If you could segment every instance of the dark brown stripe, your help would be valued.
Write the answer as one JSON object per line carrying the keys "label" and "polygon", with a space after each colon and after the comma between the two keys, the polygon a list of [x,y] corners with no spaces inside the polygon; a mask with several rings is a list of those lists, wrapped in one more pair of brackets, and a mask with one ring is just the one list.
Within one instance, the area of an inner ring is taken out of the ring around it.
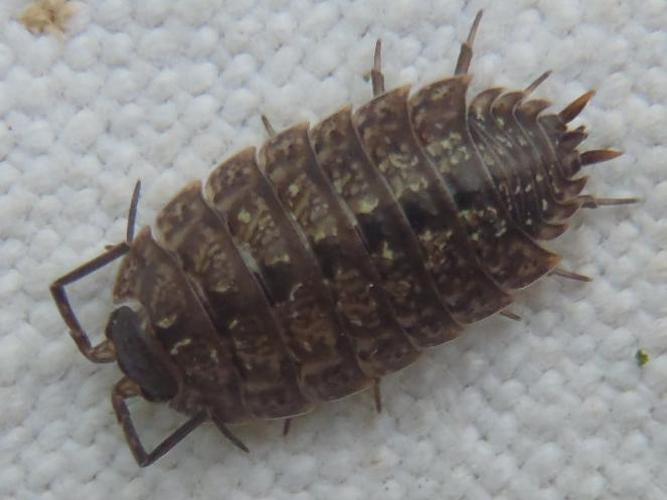
{"label": "dark brown stripe", "polygon": [[343,331],[343,326],[336,313],[334,303],[317,263],[310,250],[303,234],[288,216],[270,184],[258,168],[254,148],[248,148],[225,162],[212,173],[207,181],[205,193],[208,200],[227,220],[232,236],[241,250],[250,254],[259,266],[255,271],[261,277],[278,319],[285,331],[288,349],[299,364],[300,382],[303,393],[314,402],[336,399],[354,393],[368,386],[371,382],[359,368],[350,344]]}
{"label": "dark brown stripe", "polygon": [[482,163],[468,130],[465,96],[470,77],[464,75],[443,80],[423,88],[410,98],[411,116],[415,132],[427,155],[435,165],[457,205],[459,217],[468,231],[468,236],[482,262],[497,283],[506,288],[523,288],[554,268],[560,260],[558,256],[542,248],[515,226],[500,199],[489,174]]}
{"label": "dark brown stripe", "polygon": [[216,327],[219,336],[229,339],[242,379],[242,389],[248,410],[257,418],[277,418],[302,414],[310,408],[298,386],[296,367],[285,346],[284,333],[273,314],[263,291],[241,257],[223,220],[203,201],[200,182],[194,182],[175,196],[157,217],[157,227],[161,234],[161,243],[176,254],[185,273],[196,285]]}
{"label": "dark brown stripe", "polygon": [[350,215],[339,199],[318,165],[310,144],[307,124],[300,124],[270,138],[260,151],[259,157],[260,166],[272,182],[278,196],[300,226],[307,238],[311,249],[318,260],[324,279],[323,286],[328,285],[334,294],[337,310],[345,325],[345,333],[351,341],[362,370],[371,377],[379,377],[397,370],[411,363],[418,355],[398,324],[380,284],[380,280]]}
{"label": "dark brown stripe", "polygon": [[[468,240],[456,214],[456,208],[443,183],[424,154],[413,133],[407,106],[409,87],[402,87],[378,97],[354,112],[353,121],[369,158],[387,182],[405,214],[425,256],[427,268],[433,277],[442,300],[458,322],[469,323],[480,320],[502,309],[511,303],[511,297],[505,293],[480,269]],[[440,343],[448,339],[419,339],[420,343]]]}
{"label": "dark brown stripe", "polygon": [[382,286],[388,295],[397,318],[403,329],[416,344],[420,338],[444,338],[454,332],[455,324],[439,300],[435,286],[424,266],[424,258],[408,222],[386,183],[368,159],[357,137],[351,121],[351,109],[345,108],[321,122],[313,128],[311,135],[318,162],[336,190],[355,216],[373,263],[382,279]]}

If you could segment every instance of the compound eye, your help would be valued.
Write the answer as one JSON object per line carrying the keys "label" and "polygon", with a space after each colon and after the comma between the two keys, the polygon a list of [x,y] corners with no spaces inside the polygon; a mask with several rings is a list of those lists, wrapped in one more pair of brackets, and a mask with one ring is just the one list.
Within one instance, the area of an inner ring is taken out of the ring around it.
{"label": "compound eye", "polygon": [[121,306],[111,313],[106,329],[106,335],[114,344],[116,351],[118,365],[126,375],[140,386],[146,399],[153,401],[163,401],[171,399],[177,393],[177,383],[160,353],[158,344],[148,336],[142,328],[140,316],[128,306]]}

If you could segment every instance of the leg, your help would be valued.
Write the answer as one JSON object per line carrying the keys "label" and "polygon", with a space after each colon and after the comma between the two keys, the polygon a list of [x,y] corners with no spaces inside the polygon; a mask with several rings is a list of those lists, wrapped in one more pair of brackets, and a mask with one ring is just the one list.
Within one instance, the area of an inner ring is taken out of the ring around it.
{"label": "leg", "polygon": [[528,95],[530,94],[550,76],[552,72],[550,69],[542,74],[527,87],[524,91],[525,94]]}
{"label": "leg", "polygon": [[115,358],[115,353],[112,344],[106,340],[94,347],[90,345],[90,340],[80,324],[70,305],[65,289],[66,285],[72,283],[101,268],[128,252],[133,237],[140,187],[140,182],[137,182],[134,189],[128,215],[128,223],[126,233],[126,241],[109,247],[102,254],[61,277],[51,284],[50,289],[52,295],[62,317],[70,330],[70,334],[81,352],[91,361],[97,363],[112,362]]}
{"label": "leg", "polygon": [[466,41],[461,46],[455,70],[454,75],[467,74],[469,69],[473,54],[473,44],[481,19],[483,12],[481,9],[477,14],[474,20]]}
{"label": "leg", "polygon": [[638,198],[598,198],[591,195],[581,195],[576,198],[582,202],[582,208],[598,208],[604,206],[610,206],[623,205],[634,204],[642,201]]}
{"label": "leg", "polygon": [[211,413],[211,417],[213,422],[223,435],[237,447],[248,454],[249,450],[242,441],[231,432],[221,418],[215,413]]}
{"label": "leg", "polygon": [[274,128],[266,116],[262,114],[261,117],[262,122],[270,138],[276,135],[276,132]]}
{"label": "leg", "polygon": [[550,274],[557,276],[578,281],[585,282],[591,282],[593,279],[587,276],[572,272],[562,268],[555,268]]}
{"label": "leg", "polygon": [[[481,9],[476,16],[467,39],[462,45],[455,73],[458,74],[467,73],[472,57],[472,47],[474,40],[482,15]],[[371,76],[373,92],[374,97],[379,95],[385,92],[384,80],[384,76],[381,70],[381,41],[379,38],[376,43],[374,57],[374,63],[371,72]],[[552,73],[549,71],[543,74],[528,87],[527,93],[531,91],[546,79]],[[381,410],[381,402],[379,384],[378,380],[374,386],[374,396],[379,413]],[[510,311],[502,311],[501,315],[514,320],[520,320],[521,317]]]}
{"label": "leg", "polygon": [[504,310],[500,312],[501,315],[509,319],[516,321],[520,321],[521,317],[517,314],[509,310]]}
{"label": "leg", "polygon": [[127,253],[129,246],[125,241],[110,248],[100,255],[53,282],[50,288],[53,297],[61,315],[69,329],[72,337],[83,355],[95,364],[115,361],[115,350],[109,341],[105,340],[93,347],[90,342],[89,338],[81,326],[70,304],[64,287],[68,284],[74,282],[95,271]]}
{"label": "leg", "polygon": [[376,42],[374,54],[374,62],[373,67],[371,71],[371,76],[373,96],[375,97],[384,93],[385,91],[385,87],[384,76],[381,70],[381,41],[379,38]]}
{"label": "leg", "polygon": [[142,467],[148,466],[161,457],[201,424],[206,420],[207,416],[205,412],[201,412],[191,418],[160,443],[153,451],[147,453],[140,440],[133,423],[127,406],[124,400],[140,395],[139,387],[133,382],[127,378],[122,378],[115,386],[112,393],[112,404],[119,422],[124,432],[129,447],[137,463]]}
{"label": "leg", "polygon": [[126,233],[126,241],[129,245],[133,241],[136,221],[136,216],[141,185],[139,179],[135,184],[128,213]]}
{"label": "leg", "polygon": [[375,407],[378,414],[381,413],[382,409],[382,403],[380,385],[380,379],[375,379],[373,387],[373,392]]}
{"label": "leg", "polygon": [[291,418],[286,418],[283,425],[283,433],[282,431],[283,436],[287,436],[288,432],[289,433],[291,425]]}

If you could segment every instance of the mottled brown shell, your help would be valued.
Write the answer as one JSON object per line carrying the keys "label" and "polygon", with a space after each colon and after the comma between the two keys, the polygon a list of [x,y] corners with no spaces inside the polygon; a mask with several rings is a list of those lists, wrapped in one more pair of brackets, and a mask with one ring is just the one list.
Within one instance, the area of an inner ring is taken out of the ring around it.
{"label": "mottled brown shell", "polygon": [[[558,114],[544,114],[547,103],[528,96],[539,80],[525,91],[485,90],[466,103],[472,42],[479,14],[453,75],[411,93],[407,86],[384,93],[377,51],[372,83],[377,97],[355,110],[347,106],[311,127],[304,122],[270,137],[258,151],[249,147],[226,160],[212,172],[204,184],[192,182],[161,210],[153,233],[145,227],[131,243],[119,271],[114,291],[115,302],[139,304],[138,310],[161,353],[147,349],[146,359],[160,359],[160,369],[173,374],[178,387],[170,404],[185,414],[210,416],[224,430],[224,424],[259,419],[286,418],[309,411],[315,404],[348,396],[376,384],[379,379],[412,363],[423,349],[454,339],[463,326],[503,310],[511,301],[511,291],[525,287],[556,268],[560,257],[542,247],[540,241],[559,236],[578,207],[631,200],[600,200],[580,194],[587,178],[575,178],[582,165],[614,157],[612,152],[596,151],[579,154],[576,148],[585,135],[582,129],[568,130],[566,124],[580,112],[592,94],[586,94]],[[136,456],[148,463],[158,455],[146,459],[120,402],[113,400]],[[120,385],[118,398],[136,394],[137,389]],[[78,333],[80,348],[93,360],[94,355]]]}
{"label": "mottled brown shell", "polygon": [[[567,190],[578,155],[564,156],[560,142],[566,125],[555,114],[539,118],[523,93],[483,92],[467,107],[464,99],[470,77],[462,75],[436,82],[410,95],[408,86],[385,93],[355,111],[345,108],[312,127],[302,123],[270,138],[258,152],[249,147],[218,166],[203,186],[195,182],[173,198],[157,217],[157,239],[146,229],[139,233],[121,267],[113,296],[120,302],[133,299],[143,304],[157,338],[183,376],[178,399],[189,414],[201,406],[211,406],[230,423],[252,418],[281,418],[303,413],[319,402],[340,398],[368,387],[374,380],[414,362],[420,350],[453,339],[462,324],[477,321],[503,309],[512,301],[508,291],[527,286],[556,267],[559,258],[536,243],[559,232],[553,230],[579,206],[578,190]],[[550,128],[563,131],[554,136],[542,123],[546,119],[556,122]]]}

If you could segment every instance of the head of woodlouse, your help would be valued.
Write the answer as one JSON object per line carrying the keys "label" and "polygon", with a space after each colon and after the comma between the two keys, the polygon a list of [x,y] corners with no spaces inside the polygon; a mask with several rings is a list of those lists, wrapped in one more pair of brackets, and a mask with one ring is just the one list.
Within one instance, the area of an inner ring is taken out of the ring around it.
{"label": "head of woodlouse", "polygon": [[140,387],[143,397],[149,401],[166,401],[172,399],[177,392],[177,382],[170,370],[153,338],[148,334],[139,314],[129,306],[122,305],[111,312],[105,331],[107,338],[114,344],[117,362],[123,373]]}

